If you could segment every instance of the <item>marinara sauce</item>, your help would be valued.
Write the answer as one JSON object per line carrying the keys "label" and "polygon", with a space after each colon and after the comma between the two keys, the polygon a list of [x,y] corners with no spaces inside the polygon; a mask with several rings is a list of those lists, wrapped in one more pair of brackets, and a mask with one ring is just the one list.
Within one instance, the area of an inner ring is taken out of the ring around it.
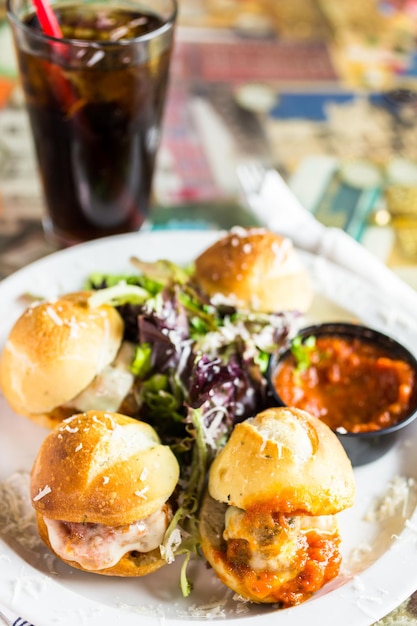
{"label": "marinara sauce", "polygon": [[[229,538],[226,543],[226,549],[216,551],[216,558],[222,561],[225,569],[247,589],[251,596],[260,602],[273,601],[279,603],[282,608],[294,606],[303,602],[338,575],[342,559],[340,551],[340,538],[336,522],[328,528],[320,530],[320,517],[285,514],[273,510],[268,502],[257,503],[245,510],[244,523],[247,531],[242,538]],[[311,518],[311,528],[303,528],[302,518]],[[317,528],[313,527],[316,518]],[[257,564],[253,567],[252,558]]]}
{"label": "marinara sauce", "polygon": [[286,405],[304,409],[319,418],[334,430],[353,433],[379,430],[396,424],[409,413],[414,391],[415,379],[415,372],[408,363],[400,359],[391,358],[379,347],[356,338],[347,338],[331,336],[320,336],[315,338],[315,345],[308,349],[308,364],[301,368],[297,366],[297,361],[293,354],[284,359],[273,376],[273,383],[278,394]]}

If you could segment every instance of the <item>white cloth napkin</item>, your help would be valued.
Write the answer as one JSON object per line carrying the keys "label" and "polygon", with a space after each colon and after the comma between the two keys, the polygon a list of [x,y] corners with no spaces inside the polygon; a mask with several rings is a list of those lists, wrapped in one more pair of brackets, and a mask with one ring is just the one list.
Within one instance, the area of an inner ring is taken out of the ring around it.
{"label": "white cloth napkin", "polygon": [[276,170],[267,170],[261,194],[252,196],[248,201],[252,210],[257,218],[268,228],[290,238],[296,247],[301,249],[324,257],[335,263],[364,278],[396,301],[411,313],[417,312],[417,292],[396,275],[380,260],[372,253],[342,230],[337,228],[330,228],[323,225],[309,212],[303,207],[295,195]]}
{"label": "white cloth napkin", "polygon": [[35,626],[30,623],[23,618],[13,613],[7,608],[0,604],[0,624],[7,626]]}

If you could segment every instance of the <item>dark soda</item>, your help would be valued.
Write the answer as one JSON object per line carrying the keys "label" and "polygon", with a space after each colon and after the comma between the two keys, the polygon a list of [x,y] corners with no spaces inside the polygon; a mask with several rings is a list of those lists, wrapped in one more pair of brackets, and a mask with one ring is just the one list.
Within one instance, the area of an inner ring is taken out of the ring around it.
{"label": "dark soda", "polygon": [[[66,245],[99,237],[136,230],[140,227],[148,213],[154,169],[167,83],[172,40],[172,33],[168,28],[157,45],[151,34],[164,27],[164,23],[158,16],[124,9],[111,9],[93,4],[80,7],[73,5],[55,8],[64,38],[61,43],[35,44],[29,52],[17,45],[20,69],[49,218],[46,227],[58,242]],[[25,22],[32,31],[41,31],[37,20],[33,14]],[[140,43],[134,43],[137,37],[142,38]],[[78,40],[67,44],[66,39]]]}

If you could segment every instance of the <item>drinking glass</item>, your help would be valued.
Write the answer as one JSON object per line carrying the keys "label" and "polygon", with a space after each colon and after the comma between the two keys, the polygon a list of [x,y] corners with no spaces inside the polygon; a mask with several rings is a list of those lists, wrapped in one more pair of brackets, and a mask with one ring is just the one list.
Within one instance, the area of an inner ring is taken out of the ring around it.
{"label": "drinking glass", "polygon": [[148,215],[155,162],[160,136],[177,12],[176,0],[117,1],[61,0],[51,5],[62,30],[62,38],[47,36],[40,26],[31,0],[7,0],[7,9],[13,35],[21,79],[31,126],[45,201],[44,230],[48,238],[64,246],[104,236],[138,230]]}

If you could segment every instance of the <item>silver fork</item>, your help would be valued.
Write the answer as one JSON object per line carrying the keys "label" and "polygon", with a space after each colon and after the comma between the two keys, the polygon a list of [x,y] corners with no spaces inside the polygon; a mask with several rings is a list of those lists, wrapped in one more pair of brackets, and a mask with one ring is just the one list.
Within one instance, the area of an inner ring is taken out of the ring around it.
{"label": "silver fork", "polygon": [[258,161],[241,162],[237,167],[237,177],[242,191],[248,205],[263,225],[278,231],[292,225],[297,225],[303,221],[311,222],[313,218],[302,205],[292,190],[277,170]]}
{"label": "silver fork", "polygon": [[21,617],[17,617],[12,619],[8,617],[2,612],[0,610],[0,623],[5,625],[6,626],[33,626],[33,624],[32,624]]}
{"label": "silver fork", "polygon": [[242,191],[249,204],[254,196],[258,196],[261,194],[263,185],[265,181],[266,175],[269,170],[264,164],[258,161],[249,161],[241,163],[237,167],[237,178]]}

